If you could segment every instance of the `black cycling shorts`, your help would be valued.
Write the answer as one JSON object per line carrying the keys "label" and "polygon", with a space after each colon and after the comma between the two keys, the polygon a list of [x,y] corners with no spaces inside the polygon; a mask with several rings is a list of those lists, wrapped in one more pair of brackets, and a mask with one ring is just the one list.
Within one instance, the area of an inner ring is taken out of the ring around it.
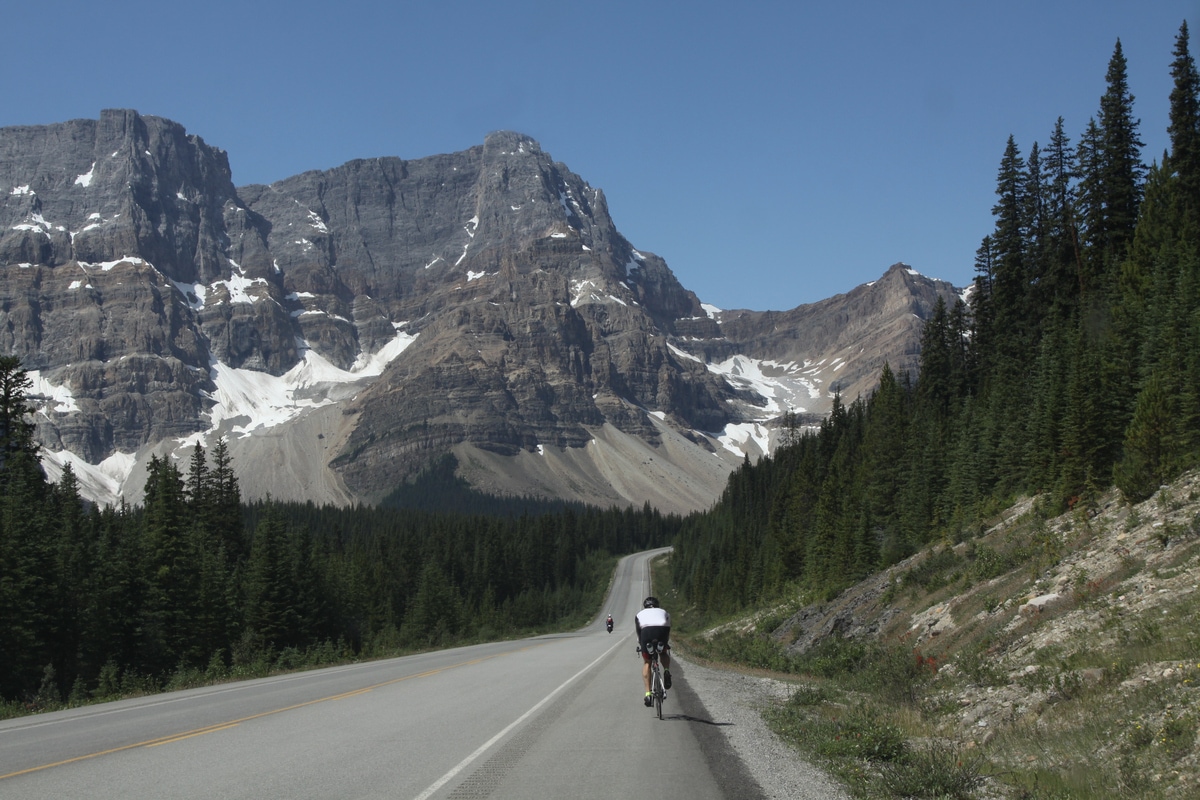
{"label": "black cycling shorts", "polygon": [[639,645],[641,645],[643,658],[648,661],[649,657],[647,650],[647,644],[652,641],[657,640],[663,645],[667,645],[669,641],[670,626],[649,626],[641,628],[639,635]]}

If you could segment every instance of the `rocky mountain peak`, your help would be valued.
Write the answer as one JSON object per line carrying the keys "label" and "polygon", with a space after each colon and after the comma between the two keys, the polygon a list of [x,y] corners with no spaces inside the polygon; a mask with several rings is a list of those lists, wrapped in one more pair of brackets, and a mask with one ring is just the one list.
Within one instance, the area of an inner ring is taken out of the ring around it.
{"label": "rocky mountain peak", "polygon": [[952,289],[895,266],[873,285],[787,312],[707,312],[659,256],[635,247],[617,231],[603,194],[519,132],[495,132],[470,150],[415,159],[361,159],[265,185],[233,186],[227,155],[170,120],[107,110],[98,119],[0,130],[0,346],[34,371],[41,404],[38,429],[51,470],[70,462],[97,499],[137,493],[139,464],[155,454],[229,436],[233,456],[246,460],[245,493],[341,502],[376,499],[447,452],[454,452],[474,485],[492,491],[565,497],[603,504],[649,501],[671,511],[707,507],[741,459],[770,451],[775,422],[787,410],[823,415],[833,390],[867,392],[884,360],[912,359],[921,316]]}

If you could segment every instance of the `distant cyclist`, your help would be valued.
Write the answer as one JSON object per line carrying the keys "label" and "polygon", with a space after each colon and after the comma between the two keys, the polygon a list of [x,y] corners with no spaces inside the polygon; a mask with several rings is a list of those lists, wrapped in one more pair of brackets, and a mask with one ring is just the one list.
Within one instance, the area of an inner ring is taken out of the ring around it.
{"label": "distant cyclist", "polygon": [[670,628],[670,614],[660,607],[657,597],[650,596],[645,599],[642,610],[635,616],[635,627],[643,660],[642,674],[645,692],[644,705],[648,707],[653,704],[650,682],[650,654],[647,646],[650,641],[658,640],[662,646],[660,658],[663,668],[663,680],[665,689],[670,689],[672,684],[671,675],[669,670],[670,660],[666,648],[669,640]]}

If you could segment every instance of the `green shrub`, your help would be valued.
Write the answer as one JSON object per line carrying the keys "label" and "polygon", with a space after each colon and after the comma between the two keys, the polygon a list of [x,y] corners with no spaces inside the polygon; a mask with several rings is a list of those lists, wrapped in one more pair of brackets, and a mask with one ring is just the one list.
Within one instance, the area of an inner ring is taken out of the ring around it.
{"label": "green shrub", "polygon": [[926,747],[909,749],[903,757],[884,765],[880,772],[880,784],[890,796],[909,798],[972,798],[985,779],[983,772],[985,761],[978,751],[968,751],[952,745],[936,742]]}
{"label": "green shrub", "polygon": [[772,725],[779,734],[799,744],[806,750],[830,759],[854,759],[877,762],[890,762],[904,757],[907,752],[903,733],[898,727],[885,720],[877,710],[860,705],[842,716],[834,717],[808,713],[803,705],[806,698],[794,695],[785,706],[769,714]]}
{"label": "green shrub", "polygon": [[823,686],[812,684],[804,684],[793,689],[788,700],[789,704],[798,707],[813,707],[818,706],[830,700],[832,696],[831,692]]}
{"label": "green shrub", "polygon": [[977,581],[982,581],[991,579],[1007,573],[1016,567],[1019,563],[1013,555],[1006,553],[1002,553],[986,545],[978,545],[974,551],[974,559],[967,571],[968,576]]}
{"label": "green shrub", "polygon": [[1007,685],[1008,681],[1007,675],[1001,670],[995,666],[991,658],[985,653],[978,650],[960,651],[954,662],[960,672],[969,682],[982,687]]}
{"label": "green shrub", "polygon": [[782,646],[771,638],[759,635],[733,632],[724,632],[713,637],[708,641],[706,649],[709,657],[715,660],[732,662],[756,668],[782,672],[793,672],[791,658],[786,654]]}
{"label": "green shrub", "polygon": [[933,591],[946,585],[950,581],[949,574],[964,561],[952,548],[944,547],[932,553],[906,573],[902,579],[902,583],[906,586],[920,587],[926,591]]}
{"label": "green shrub", "polygon": [[863,715],[835,722],[829,730],[830,735],[819,750],[822,755],[848,757],[877,762],[894,762],[902,758],[907,751],[904,735],[898,727],[881,721],[876,717]]}

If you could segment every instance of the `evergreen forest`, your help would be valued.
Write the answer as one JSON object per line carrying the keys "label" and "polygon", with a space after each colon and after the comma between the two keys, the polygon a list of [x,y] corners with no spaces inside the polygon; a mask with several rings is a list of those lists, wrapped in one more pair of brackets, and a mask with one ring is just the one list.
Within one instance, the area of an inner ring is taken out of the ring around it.
{"label": "evergreen forest", "polygon": [[245,504],[223,439],[209,453],[197,445],[184,473],[169,458],[151,460],[143,505],[99,508],[83,501],[69,466],[58,483],[48,483],[41,468],[25,395],[31,383],[16,358],[0,356],[0,653],[0,699],[14,709],[49,707],[271,671],[519,635],[582,624],[601,606],[617,555],[661,545],[671,541],[681,520],[648,509],[603,510],[521,500],[473,499],[453,478],[454,464],[439,463],[415,490],[455,497],[461,513],[395,507],[404,497],[396,494],[388,506],[345,509],[266,501]]}
{"label": "evergreen forest", "polygon": [[788,444],[735,474],[712,512],[688,518],[676,543],[671,572],[680,592],[700,614],[726,614],[789,594],[822,599],[938,540],[958,541],[1019,494],[1038,494],[1059,507],[1083,510],[1114,483],[1130,501],[1139,501],[1200,460],[1200,86],[1185,22],[1179,30],[1170,67],[1169,150],[1147,166],[1119,39],[1108,64],[1099,110],[1073,142],[1060,116],[1043,146],[1034,141],[1024,153],[1010,135],[997,171],[994,229],[982,239],[966,301],[939,305],[925,323],[918,375],[895,375],[885,365],[876,391],[845,406],[839,397],[829,418],[816,429],[788,428]]}

